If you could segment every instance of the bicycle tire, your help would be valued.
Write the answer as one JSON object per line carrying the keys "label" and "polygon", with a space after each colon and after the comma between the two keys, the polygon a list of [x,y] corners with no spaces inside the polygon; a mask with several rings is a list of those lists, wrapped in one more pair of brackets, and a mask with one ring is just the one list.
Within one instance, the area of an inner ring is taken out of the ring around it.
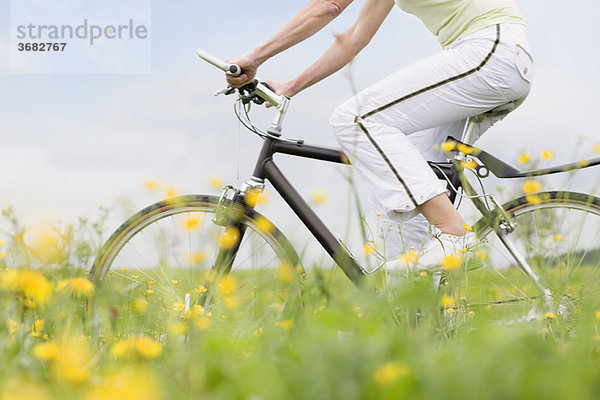
{"label": "bicycle tire", "polygon": [[540,278],[541,285],[550,290],[551,299],[545,299],[530,277],[519,269],[500,243],[489,222],[483,218],[473,226],[480,240],[481,251],[470,266],[455,272],[449,285],[455,303],[454,323],[469,321],[479,313],[479,320],[499,322],[545,319],[552,320],[560,318],[566,320],[577,314],[578,305],[583,300],[597,304],[600,297],[600,199],[588,194],[559,191],[551,191],[517,198],[504,204],[503,208],[517,223],[515,231],[508,236]]}
{"label": "bicycle tire", "polygon": [[[208,259],[208,251],[214,251],[214,256],[222,244],[224,227],[215,223],[219,202],[218,197],[205,195],[188,195],[160,201],[147,207],[132,216],[115,231],[101,248],[90,272],[90,277],[99,289],[92,307],[93,320],[105,333],[108,329],[115,335],[146,333],[155,334],[170,324],[186,322],[195,311],[197,317],[221,313],[223,318],[242,315],[247,322],[255,318],[279,318],[289,306],[296,304],[301,294],[300,280],[304,273],[299,257],[288,240],[276,226],[256,211],[246,208],[240,220],[246,227],[236,260],[227,278],[214,279],[212,260]],[[206,300],[204,292],[215,293],[215,299]],[[200,312],[194,305],[202,307]]]}

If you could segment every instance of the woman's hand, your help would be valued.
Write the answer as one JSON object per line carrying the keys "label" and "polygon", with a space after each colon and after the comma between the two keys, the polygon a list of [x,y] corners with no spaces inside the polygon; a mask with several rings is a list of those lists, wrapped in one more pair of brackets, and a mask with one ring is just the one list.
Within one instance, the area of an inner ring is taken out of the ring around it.
{"label": "woman's hand", "polygon": [[229,87],[238,88],[245,85],[250,82],[255,76],[257,72],[258,67],[262,64],[258,59],[251,54],[250,54],[231,60],[227,60],[227,63],[234,64],[238,65],[242,70],[242,74],[236,77],[230,75],[226,75],[226,80]]}
{"label": "woman's hand", "polygon": [[[267,80],[266,82],[273,90],[276,94],[281,95],[285,95],[291,97],[297,93],[294,89],[293,85],[293,81],[289,81],[285,82],[281,81],[271,81]],[[267,108],[272,106],[269,102],[265,103]]]}

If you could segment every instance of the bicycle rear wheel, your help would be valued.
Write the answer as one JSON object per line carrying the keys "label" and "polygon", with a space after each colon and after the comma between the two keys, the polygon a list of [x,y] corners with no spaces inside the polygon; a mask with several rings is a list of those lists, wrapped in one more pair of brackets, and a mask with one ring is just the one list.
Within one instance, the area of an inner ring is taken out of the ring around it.
{"label": "bicycle rear wheel", "polygon": [[102,326],[103,333],[109,330],[115,335],[145,333],[156,335],[171,325],[178,324],[180,332],[185,329],[181,324],[196,323],[205,328],[220,318],[241,319],[248,322],[280,318],[283,312],[298,301],[300,294],[300,278],[304,273],[297,254],[283,234],[267,219],[251,209],[244,209],[239,222],[246,228],[231,269],[224,276],[215,276],[215,260],[220,249],[233,244],[237,237],[218,222],[217,213],[229,209],[228,201],[219,208],[218,200],[215,196],[187,195],[155,203],[132,216],[115,231],[99,252],[89,276],[99,289],[92,310],[95,323]]}
{"label": "bicycle rear wheel", "polygon": [[453,291],[460,318],[470,318],[478,314],[481,319],[493,321],[515,321],[529,319],[567,319],[577,314],[578,305],[582,302],[598,304],[600,300],[600,199],[590,195],[570,192],[545,192],[533,196],[524,196],[502,205],[517,224],[515,231],[508,236],[539,277],[541,285],[550,290],[551,298],[545,299],[533,280],[520,270],[488,222],[482,219],[474,226],[481,241],[480,251],[474,263],[462,270],[454,271]]}

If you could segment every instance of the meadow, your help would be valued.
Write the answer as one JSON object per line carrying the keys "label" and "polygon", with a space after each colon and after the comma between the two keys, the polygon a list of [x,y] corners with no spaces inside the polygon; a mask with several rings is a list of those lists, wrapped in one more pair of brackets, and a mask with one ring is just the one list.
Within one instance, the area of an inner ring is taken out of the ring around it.
{"label": "meadow", "polygon": [[[469,273],[467,265],[446,266],[447,278],[438,285],[435,272],[413,271],[390,281],[381,270],[363,288],[354,287],[339,269],[328,264],[309,265],[305,275],[296,276],[287,269],[240,271],[220,281],[215,301],[208,307],[200,302],[206,288],[197,285],[182,290],[193,295],[190,302],[175,301],[153,281],[161,276],[146,270],[147,277],[123,265],[104,281],[90,282],[89,269],[106,233],[103,229],[104,209],[98,221],[83,219],[73,225],[59,225],[32,241],[11,207],[1,213],[9,228],[0,244],[0,399],[281,399],[395,399],[399,398],[492,399],[595,399],[600,388],[600,302],[597,296],[584,296],[565,313],[546,313],[536,318],[513,320],[498,317],[505,311],[501,307],[461,305],[461,299],[470,295],[447,290]],[[495,293],[472,277],[467,291],[486,290],[492,303]],[[246,290],[250,276],[252,288],[262,288],[267,295],[263,298]],[[185,281],[176,269],[169,274],[173,286]],[[583,274],[594,273],[583,265]]]}

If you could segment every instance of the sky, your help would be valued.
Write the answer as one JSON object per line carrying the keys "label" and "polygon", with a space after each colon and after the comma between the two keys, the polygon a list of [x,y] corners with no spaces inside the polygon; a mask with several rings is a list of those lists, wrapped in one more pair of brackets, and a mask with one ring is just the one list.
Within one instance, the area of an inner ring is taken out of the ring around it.
{"label": "sky", "polygon": [[[297,0],[268,0],[215,2],[204,0],[151,0],[150,38],[151,52],[149,74],[10,74],[9,56],[10,0],[0,0],[0,153],[0,209],[13,205],[19,215],[30,224],[75,221],[79,216],[94,218],[100,205],[113,210],[106,229],[111,232],[125,215],[161,198],[168,187],[180,193],[219,193],[207,182],[215,176],[228,183],[242,182],[249,177],[261,140],[240,128],[232,112],[233,98],[214,98],[212,93],[225,85],[221,73],[195,56],[198,46],[224,59],[242,55],[268,38],[306,2]],[[546,148],[556,155],[546,166],[597,156],[592,146],[600,141],[597,116],[600,105],[600,59],[595,29],[600,16],[600,3],[587,0],[560,1],[556,0],[524,0],[517,2],[527,22],[534,53],[536,78],[531,94],[523,106],[483,136],[478,145],[514,165],[519,154],[526,150],[537,157]],[[354,60],[351,70],[346,69],[293,98],[283,134],[311,143],[336,146],[327,121],[334,108],[352,94],[351,80],[360,89],[417,60],[440,50],[436,40],[416,18],[395,8],[369,46]],[[337,232],[345,232],[347,211],[338,204],[346,204],[348,193],[343,177],[348,168],[295,159],[281,159],[281,167],[307,199],[320,190],[327,194],[327,201],[316,208],[321,216]],[[356,17],[363,1],[356,0],[341,16],[314,37],[267,62],[258,73],[262,79],[287,80],[301,72],[329,46],[335,34],[342,32]],[[303,241],[307,236],[306,231],[296,229],[297,220],[282,204],[276,193],[268,189],[270,202],[262,208],[292,240]],[[593,191],[600,182],[598,167],[579,172],[576,180],[568,186],[581,191]],[[565,189],[565,180],[559,177],[543,182],[547,189]],[[257,124],[267,124],[272,114],[259,108],[254,113]],[[147,192],[142,184],[149,179],[161,183],[161,192]],[[358,187],[362,198],[366,198],[364,185]],[[499,183],[492,180],[491,189]]]}

